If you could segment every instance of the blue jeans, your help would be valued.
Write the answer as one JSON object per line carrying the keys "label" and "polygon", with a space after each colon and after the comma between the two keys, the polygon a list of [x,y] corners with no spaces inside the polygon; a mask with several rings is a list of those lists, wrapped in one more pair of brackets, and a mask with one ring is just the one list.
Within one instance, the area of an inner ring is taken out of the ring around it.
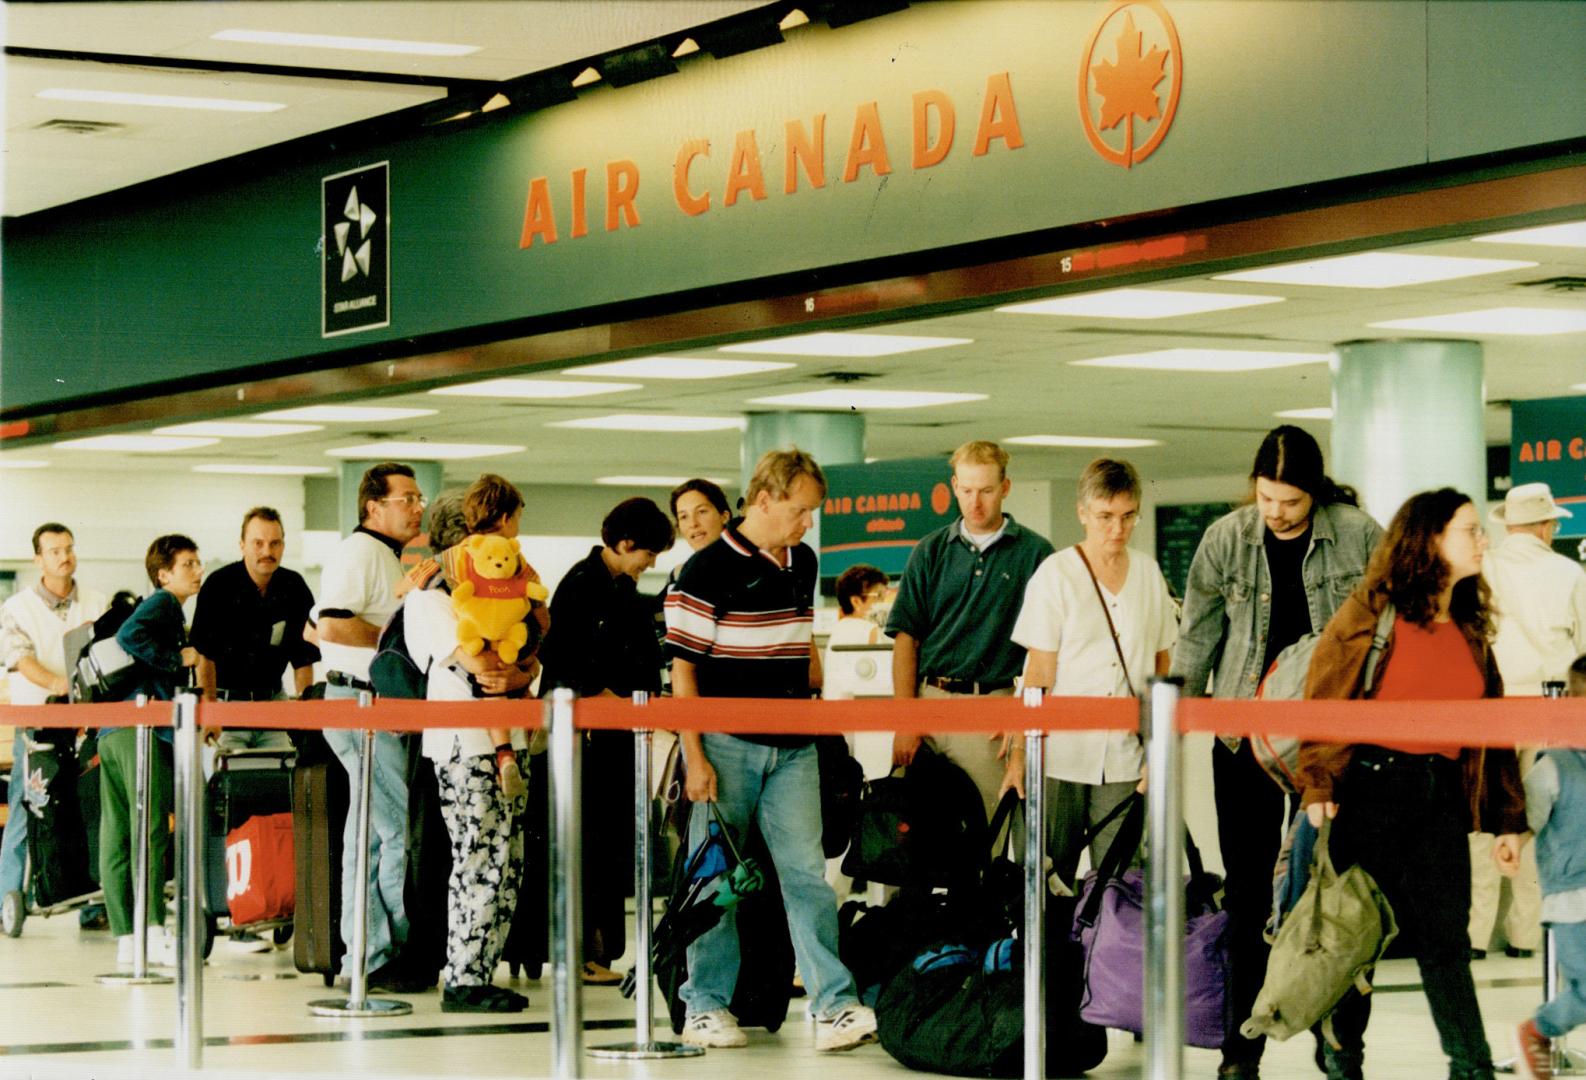
{"label": "blue jeans", "polygon": [[[404,907],[408,805],[406,777],[407,754],[398,736],[376,731],[373,742],[374,758],[371,773],[369,852],[369,896],[366,950],[366,971],[373,972],[392,960],[408,937],[408,923]],[[346,820],[342,863],[341,934],[350,951],[353,938],[357,840],[357,795],[361,764],[362,731],[343,729],[326,729],[325,738],[351,779],[352,804]],[[356,697],[356,693],[334,686],[327,688],[327,699]],[[342,974],[350,976],[350,959],[344,955]]]}
{"label": "blue jeans", "polygon": [[24,884],[26,861],[26,838],[28,813],[22,801],[25,782],[25,741],[22,729],[18,728],[15,733],[13,752],[13,762],[8,789],[8,815],[0,848],[0,895],[22,890]]}
{"label": "blue jeans", "polygon": [[1553,934],[1556,962],[1561,970],[1562,984],[1559,994],[1541,1007],[1535,1015],[1536,1029],[1549,1038],[1560,1038],[1586,1022],[1586,922],[1551,924],[1549,928]]}
{"label": "blue jeans", "polygon": [[[793,749],[768,747],[728,735],[708,733],[703,736],[705,755],[717,774],[718,810],[740,847],[752,819],[760,828],[779,878],[794,951],[815,1015],[826,1018],[858,1001],[853,979],[838,957],[837,907],[835,894],[825,880],[817,755],[814,745]],[[679,991],[689,1016],[728,1008],[736,986],[740,960],[734,915],[730,913],[688,947],[689,978]],[[706,840],[710,817],[708,806],[694,805],[690,823],[691,849]]]}

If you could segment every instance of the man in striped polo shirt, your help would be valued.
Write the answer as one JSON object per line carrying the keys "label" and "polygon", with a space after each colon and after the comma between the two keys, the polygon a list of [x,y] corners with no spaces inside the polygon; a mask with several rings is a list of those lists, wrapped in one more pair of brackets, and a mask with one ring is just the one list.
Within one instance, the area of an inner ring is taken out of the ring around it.
{"label": "man in striped polo shirt", "polygon": [[[825,477],[811,456],[794,449],[769,452],[760,460],[746,490],[744,519],[686,562],[666,602],[667,644],[673,658],[673,692],[676,697],[807,698],[822,680],[818,653],[812,646],[813,602],[817,573],[816,553],[801,541],[825,495]],[[837,904],[825,877],[817,754],[812,736],[757,733],[750,714],[740,734],[683,732],[687,794],[695,804],[690,826],[690,844],[697,847],[707,836],[709,801],[740,841],[753,820],[763,835],[779,877],[795,955],[817,1019],[816,1050],[846,1050],[875,1040],[875,1013],[858,1003],[854,980],[837,956]],[[683,1041],[707,1047],[743,1047],[748,1041],[729,1010],[740,966],[737,933],[732,912],[688,948],[689,977],[680,991],[687,1013]]]}

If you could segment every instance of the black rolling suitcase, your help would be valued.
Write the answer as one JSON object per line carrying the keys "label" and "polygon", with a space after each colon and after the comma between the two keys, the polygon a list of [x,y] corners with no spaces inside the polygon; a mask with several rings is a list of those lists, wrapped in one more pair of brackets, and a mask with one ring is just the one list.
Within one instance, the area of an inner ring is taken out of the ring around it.
{"label": "black rolling suitcase", "polygon": [[298,971],[322,974],[327,987],[333,983],[346,947],[340,936],[342,836],[350,802],[347,774],[317,731],[304,738],[291,776],[296,900],[294,919],[294,964]]}
{"label": "black rolling suitcase", "polygon": [[[30,778],[30,791],[42,797],[26,797],[17,812],[31,813],[26,836],[29,865],[28,888],[30,901],[41,909],[88,895],[97,888],[97,865],[90,866],[90,846],[79,797],[80,770],[73,731],[62,728],[43,728],[32,731],[25,760],[13,766],[26,769]],[[87,780],[97,785],[97,769]],[[96,815],[92,826],[97,834],[98,822]],[[40,781],[36,787],[31,782],[33,777]]]}

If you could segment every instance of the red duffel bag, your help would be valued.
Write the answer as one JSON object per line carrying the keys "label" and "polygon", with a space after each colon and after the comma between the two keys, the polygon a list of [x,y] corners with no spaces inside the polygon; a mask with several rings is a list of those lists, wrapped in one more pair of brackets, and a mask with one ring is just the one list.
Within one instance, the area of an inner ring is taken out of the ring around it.
{"label": "red duffel bag", "polygon": [[238,926],[292,916],[295,904],[295,871],[292,814],[283,813],[252,817],[228,834],[226,848],[227,898],[232,924]]}

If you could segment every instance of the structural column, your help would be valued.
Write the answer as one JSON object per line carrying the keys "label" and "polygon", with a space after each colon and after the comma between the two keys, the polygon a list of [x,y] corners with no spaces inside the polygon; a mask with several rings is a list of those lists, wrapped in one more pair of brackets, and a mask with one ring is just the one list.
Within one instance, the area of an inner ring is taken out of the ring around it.
{"label": "structural column", "polygon": [[1332,364],[1333,417],[1330,461],[1332,476],[1359,491],[1363,508],[1385,526],[1410,494],[1451,485],[1483,506],[1486,492],[1483,349],[1478,342],[1447,340],[1365,340],[1338,344]]}
{"label": "structural column", "polygon": [[865,456],[865,415],[857,412],[777,412],[749,414],[741,448],[740,490],[745,490],[756,463],[767,451],[794,446],[810,454],[822,465],[863,463]]}

